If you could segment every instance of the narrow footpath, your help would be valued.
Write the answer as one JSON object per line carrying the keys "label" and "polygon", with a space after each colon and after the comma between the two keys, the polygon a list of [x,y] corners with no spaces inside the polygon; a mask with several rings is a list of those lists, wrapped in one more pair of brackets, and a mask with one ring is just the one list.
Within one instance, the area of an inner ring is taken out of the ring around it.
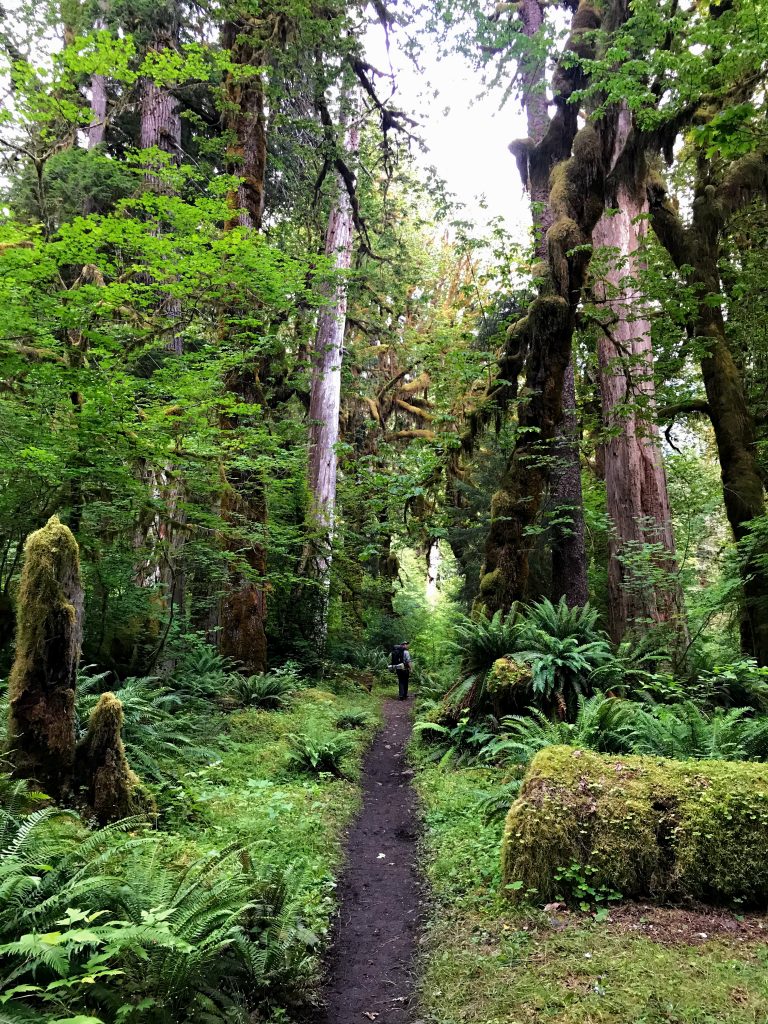
{"label": "narrow footpath", "polygon": [[326,1014],[323,1024],[364,1024],[370,1020],[380,1024],[404,1024],[411,1019],[412,976],[419,916],[419,881],[415,863],[417,831],[416,798],[404,752],[411,733],[410,704],[391,699],[384,706],[385,722],[364,762],[362,812],[349,833],[346,867],[339,884],[339,918],[329,964],[329,978],[325,991]]}

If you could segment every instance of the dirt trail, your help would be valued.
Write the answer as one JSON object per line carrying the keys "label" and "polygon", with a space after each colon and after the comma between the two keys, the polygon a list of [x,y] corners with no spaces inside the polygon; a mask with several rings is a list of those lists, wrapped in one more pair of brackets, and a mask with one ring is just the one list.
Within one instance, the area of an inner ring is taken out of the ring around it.
{"label": "dirt trail", "polygon": [[339,884],[340,909],[335,941],[330,955],[328,983],[325,992],[326,1008],[323,1024],[364,1024],[375,1019],[376,1024],[405,1024],[410,1018],[412,973],[419,914],[419,882],[415,863],[417,830],[416,799],[404,751],[411,732],[410,703],[393,700],[384,705],[385,722],[364,763],[362,810],[348,838],[347,865]]}

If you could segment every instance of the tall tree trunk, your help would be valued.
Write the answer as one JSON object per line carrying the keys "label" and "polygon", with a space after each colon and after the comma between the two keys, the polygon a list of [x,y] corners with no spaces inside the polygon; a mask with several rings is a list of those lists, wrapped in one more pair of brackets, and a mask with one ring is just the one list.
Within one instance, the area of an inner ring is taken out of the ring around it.
{"label": "tall tree trunk", "polygon": [[[327,633],[327,617],[335,517],[337,474],[336,446],[339,438],[339,417],[341,398],[341,368],[347,304],[347,282],[344,273],[350,269],[353,240],[353,211],[346,185],[341,176],[337,176],[337,193],[330,213],[325,240],[325,253],[332,261],[337,277],[328,290],[327,303],[320,313],[312,354],[312,374],[309,417],[309,482],[312,498],[312,524],[314,533],[310,557],[313,575],[319,586],[319,594],[315,606],[314,634],[320,646],[324,646]],[[345,147],[348,153],[355,154],[359,144],[359,127],[353,120],[346,134]]]}
{"label": "tall tree trunk", "polygon": [[107,102],[107,88],[105,75],[93,74],[91,78],[91,110],[92,116],[88,131],[88,149],[92,149],[104,142],[106,134]]}
{"label": "tall tree trunk", "polygon": [[[140,81],[140,120],[139,143],[141,149],[158,149],[169,156],[173,164],[180,164],[182,155],[180,103],[165,85],[158,84],[148,77]],[[159,31],[153,44],[154,50],[175,49],[179,42],[179,27],[176,21]],[[163,181],[159,166],[153,166],[150,160],[144,182],[148,188],[167,194],[169,190],[167,183]],[[181,305],[178,299],[167,294],[162,301],[162,312],[169,321],[178,321],[181,316]],[[165,347],[179,355],[183,350],[183,338],[176,329]]]}
{"label": "tall tree trunk", "polygon": [[[228,71],[224,81],[225,122],[230,136],[226,157],[232,172],[241,178],[232,202],[236,211],[235,222],[241,226],[261,230],[265,206],[267,155],[267,122],[265,106],[264,82],[261,75],[238,76]],[[263,48],[245,21],[226,21],[222,29],[222,46],[230,50],[233,63],[245,68],[259,66],[264,60]]]}
{"label": "tall tree trunk", "polygon": [[690,227],[684,226],[675,207],[669,202],[663,182],[653,180],[648,188],[652,228],[678,268],[697,287],[698,299],[692,330],[704,349],[699,361],[719,457],[726,514],[734,537],[741,547],[741,569],[745,602],[742,641],[745,652],[754,655],[761,665],[768,665],[768,553],[751,534],[751,525],[765,513],[764,481],[756,458],[754,425],[746,400],[743,379],[729,346],[722,306],[722,290],[718,266],[721,234],[730,216],[757,195],[768,193],[768,171],[762,158],[757,162],[748,157],[733,162],[721,175],[715,176],[708,162],[701,156],[698,162]]}
{"label": "tall tree trunk", "polygon": [[[163,602],[168,604],[168,616],[174,616],[176,608],[183,610],[186,599],[186,583],[182,560],[182,551],[185,541],[186,516],[184,510],[185,483],[171,464],[160,467],[145,465],[143,472],[150,493],[165,504],[165,512],[153,514],[149,530],[139,542],[149,545],[150,553],[148,559],[138,570],[138,579],[146,585],[159,583],[163,591]],[[139,83],[139,145],[141,149],[158,149],[169,156],[171,164],[180,164],[182,155],[180,103],[167,87],[144,77]],[[176,326],[182,315],[180,299],[165,293],[160,302],[160,312],[169,325],[170,336],[164,348],[177,355],[183,354],[183,337]],[[176,8],[169,9],[166,21],[157,26],[151,48],[159,51],[178,48],[180,31]],[[164,162],[149,159],[144,178],[145,189],[169,195],[171,191],[161,172]],[[158,225],[152,232],[159,236],[163,231]]]}
{"label": "tall tree trunk", "polygon": [[578,443],[579,427],[576,406],[575,377],[572,354],[564,374],[562,396],[562,420],[557,435],[552,503],[558,521],[552,540],[552,599],[556,600],[563,596],[570,607],[585,605],[589,598],[582,485]]}
{"label": "tall tree trunk", "polygon": [[[227,471],[221,505],[221,514],[229,529],[227,544],[231,557],[226,591],[219,604],[217,616],[217,642],[221,653],[238,661],[245,672],[256,673],[265,671],[267,666],[266,595],[267,550],[263,543],[254,539],[254,533],[263,531],[267,521],[267,499],[264,481],[257,470],[231,468]],[[230,199],[236,212],[229,225],[258,231],[261,227],[264,209],[267,162],[267,129],[263,80],[260,75],[243,77],[228,72],[224,82],[224,118],[230,141],[226,156],[232,172],[240,177],[240,184]],[[248,366],[243,355],[243,365],[232,368],[225,377],[225,391],[236,396],[238,403],[262,409],[265,401],[261,380],[268,372],[268,359],[262,358]],[[259,65],[263,58],[260,43],[254,41],[253,31],[244,21],[226,21],[222,28],[222,44],[230,50],[233,62],[245,68]],[[241,414],[222,418],[221,429],[226,432],[247,429],[247,422]]]}
{"label": "tall tree trunk", "polygon": [[[593,233],[593,244],[609,250],[606,280],[595,288],[606,314],[597,347],[603,425],[607,432],[604,451],[608,514],[610,523],[608,581],[609,628],[612,638],[618,643],[632,624],[647,621],[683,624],[683,600],[677,577],[677,567],[666,476],[662,456],[658,429],[654,420],[655,394],[650,322],[642,314],[642,296],[637,285],[630,283],[640,271],[637,253],[646,233],[648,211],[642,163],[631,153],[632,167],[623,166],[618,149],[614,160],[620,177],[607,201],[618,212],[601,218]],[[631,130],[629,112],[624,110],[617,147],[623,147]],[[655,546],[646,565],[644,551],[645,545]]]}
{"label": "tall tree trunk", "polygon": [[[557,431],[556,453],[551,485],[552,503],[557,520],[552,529],[552,574],[551,595],[554,600],[564,595],[570,607],[586,604],[588,597],[587,566],[581,478],[579,458],[574,366],[572,354],[564,375],[562,394],[562,419]],[[519,170],[527,172],[522,183],[529,189],[535,250],[541,269],[545,268],[548,257],[546,235],[552,223],[552,213],[549,202],[549,177],[557,155],[554,151],[548,158],[537,163],[527,160],[519,163]],[[544,63],[534,54],[521,69],[523,100],[526,113],[528,132],[527,146],[542,144],[550,125]],[[543,28],[544,18],[542,0],[523,0],[520,11],[524,34],[531,39]]]}
{"label": "tall tree trunk", "polygon": [[[563,386],[571,355],[575,316],[588,264],[587,247],[593,227],[602,212],[605,166],[604,139],[612,128],[613,114],[604,117],[599,129],[590,123],[578,131],[578,106],[570,101],[573,93],[585,83],[580,63],[567,59],[572,51],[588,57],[594,52],[594,30],[600,27],[600,17],[592,3],[581,0],[573,16],[563,59],[553,78],[554,116],[547,117],[546,91],[537,88],[538,99],[531,109],[529,124],[534,134],[511,146],[523,179],[528,182],[534,209],[545,209],[546,259],[536,270],[543,283],[525,318],[509,330],[509,340],[528,353],[526,368],[526,401],[519,407],[519,436],[491,506],[491,518],[478,601],[490,612],[507,607],[527,594],[531,531],[541,510],[545,490],[551,484],[557,434],[563,417]],[[541,24],[541,5],[525,0],[526,32]],[[611,6],[614,19],[626,18],[626,4],[619,0]],[[536,82],[542,73],[533,67],[527,70]]]}

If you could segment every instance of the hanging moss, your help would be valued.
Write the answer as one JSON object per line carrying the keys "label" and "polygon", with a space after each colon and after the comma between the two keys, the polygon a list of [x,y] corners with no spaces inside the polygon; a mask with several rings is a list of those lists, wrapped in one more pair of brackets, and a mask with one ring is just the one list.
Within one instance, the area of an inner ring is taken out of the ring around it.
{"label": "hanging moss", "polygon": [[562,746],[542,750],[531,763],[519,797],[508,813],[502,849],[504,882],[523,881],[523,889],[535,888],[541,900],[553,899],[559,888],[554,876],[559,866],[578,864],[596,868],[590,884],[612,888],[627,897],[667,899],[693,899],[715,902],[742,900],[751,905],[765,906],[768,894],[768,764],[714,761],[675,761],[652,757],[603,755]]}
{"label": "hanging moss", "polygon": [[156,813],[156,805],[128,764],[122,739],[124,717],[122,705],[112,692],[101,695],[91,714],[87,732],[77,751],[77,766],[78,776],[87,791],[87,801],[98,821],[103,824],[138,814],[152,815]]}
{"label": "hanging moss", "polygon": [[15,661],[10,674],[9,757],[18,776],[34,779],[50,796],[59,797],[70,788],[75,752],[75,715],[74,706],[76,675],[81,646],[83,592],[80,577],[78,545],[71,531],[54,515],[43,528],[30,535],[25,546],[24,561],[18,598],[19,610]]}

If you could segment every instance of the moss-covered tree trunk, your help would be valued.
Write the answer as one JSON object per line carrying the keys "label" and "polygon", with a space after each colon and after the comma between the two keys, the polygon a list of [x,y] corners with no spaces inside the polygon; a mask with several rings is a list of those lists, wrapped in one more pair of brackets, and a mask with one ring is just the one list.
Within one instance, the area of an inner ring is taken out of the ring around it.
{"label": "moss-covered tree trunk", "polygon": [[78,545],[71,531],[54,515],[43,528],[31,534],[26,543],[18,601],[19,606],[16,654],[9,681],[10,712],[9,717],[9,758],[18,776],[35,780],[44,791],[57,798],[67,793],[71,786],[75,752],[75,687],[82,635],[83,588],[81,583]]}
{"label": "moss-covered tree trunk", "polygon": [[[551,533],[552,569],[551,597],[555,600],[564,595],[569,606],[584,605],[588,599],[587,566],[582,492],[578,443],[578,425],[573,358],[571,357],[563,377],[562,416],[557,432],[557,440],[550,488],[554,522]],[[535,252],[541,269],[547,264],[547,232],[552,223],[552,211],[549,204],[549,177],[559,154],[554,148],[542,159],[532,161],[527,158],[530,146],[540,146],[550,127],[545,66],[536,53],[521,65],[522,92],[529,138],[523,144],[513,143],[510,151],[526,156],[517,162],[530,198]],[[519,12],[524,34],[533,40],[541,31],[545,22],[542,0],[523,0]]]}
{"label": "moss-covered tree trunk", "polygon": [[[226,472],[220,510],[227,527],[229,565],[226,588],[218,607],[216,641],[222,653],[240,663],[244,671],[252,673],[264,672],[267,663],[266,598],[267,551],[259,536],[265,532],[267,507],[265,483],[258,469],[232,466]],[[251,68],[264,62],[263,45],[257,31],[242,18],[225,22],[222,31],[222,44],[230,49],[233,63],[242,67],[246,74],[227,73],[224,82],[224,114],[230,141],[226,155],[233,173],[241,179],[230,199],[235,213],[228,227],[240,227],[252,231],[260,231],[265,207],[267,159],[267,126],[263,78],[250,73]],[[262,379],[268,375],[268,359],[249,357],[244,352],[240,363],[231,367],[224,377],[225,390],[241,406],[251,406],[260,413],[266,403]],[[242,413],[221,417],[222,444],[243,456],[242,438],[248,427],[248,415]],[[237,310],[225,311],[233,323],[238,321]]]}
{"label": "moss-covered tree trunk", "polygon": [[[593,4],[581,1],[573,16],[564,59],[556,71],[553,82],[555,112],[540,143],[530,140],[514,148],[517,159],[531,181],[542,181],[545,172],[549,181],[547,200],[552,222],[546,233],[547,265],[541,268],[542,286],[526,317],[510,331],[529,353],[526,368],[526,400],[520,405],[518,438],[499,488],[492,500],[491,521],[480,588],[480,601],[488,611],[509,607],[514,601],[526,596],[532,540],[531,529],[537,523],[546,489],[552,478],[557,435],[563,412],[562,396],[566,370],[570,361],[575,318],[588,265],[591,234],[604,209],[604,188],[616,116],[614,110],[578,131],[578,105],[570,101],[573,93],[585,83],[580,66],[566,57],[572,52],[585,57],[594,53],[595,31],[601,24],[601,16]],[[627,18],[627,6],[622,1],[608,5],[605,24],[608,29]]]}
{"label": "moss-covered tree trunk", "polygon": [[[266,547],[261,538],[267,519],[266,485],[258,468],[230,468],[227,472],[221,503],[221,515],[227,525],[228,533],[226,543],[229,553],[229,569],[225,592],[220,602],[218,644],[221,653],[236,660],[247,673],[264,672],[267,662]],[[225,386],[228,393],[236,396],[238,404],[261,410],[264,403],[263,392],[256,368],[234,367],[225,377]],[[223,442],[226,448],[230,440],[237,451],[238,439],[248,429],[247,417],[242,414],[222,418]]]}
{"label": "moss-covered tree trunk", "polygon": [[230,50],[233,64],[249,71],[244,75],[227,72],[224,79],[224,111],[226,125],[230,140],[227,150],[227,159],[231,166],[231,171],[240,178],[236,194],[232,198],[236,223],[260,231],[265,207],[267,156],[267,121],[263,75],[250,73],[251,69],[264,63],[263,45],[252,27],[243,19],[226,21],[222,28],[221,38],[222,46]]}
{"label": "moss-covered tree trunk", "polygon": [[718,173],[703,156],[698,160],[691,223],[685,227],[659,179],[652,181],[648,190],[653,230],[681,272],[697,287],[698,299],[691,329],[700,347],[700,363],[709,414],[716,440],[727,517],[736,541],[740,544],[744,600],[743,648],[765,666],[768,662],[768,552],[751,533],[751,525],[765,513],[764,482],[756,456],[754,424],[748,408],[742,376],[729,345],[723,310],[723,295],[718,266],[722,233],[731,215],[757,195],[768,194],[768,166],[763,156],[759,152],[737,160]]}
{"label": "moss-covered tree trunk", "polygon": [[648,210],[643,156],[632,143],[632,126],[629,111],[623,107],[614,147],[613,170],[608,179],[607,204],[614,212],[601,218],[593,233],[593,243],[603,248],[607,272],[594,286],[601,324],[597,347],[603,425],[607,435],[603,451],[608,513],[610,522],[608,584],[609,627],[613,640],[619,642],[631,624],[652,621],[683,625],[683,602],[678,580],[668,489],[657,424],[654,419],[655,393],[650,325],[636,278],[641,269],[638,256],[647,228]]}

